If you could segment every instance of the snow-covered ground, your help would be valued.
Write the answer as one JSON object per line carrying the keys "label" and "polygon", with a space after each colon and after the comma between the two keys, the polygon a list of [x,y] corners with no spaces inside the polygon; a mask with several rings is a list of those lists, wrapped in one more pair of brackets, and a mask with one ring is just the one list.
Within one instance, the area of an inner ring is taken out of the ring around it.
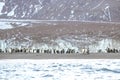
{"label": "snow-covered ground", "polygon": [[120,72],[120,60],[116,59],[112,60],[113,59],[91,59],[93,60],[88,59],[84,60],[85,59],[66,59],[62,60],[57,59],[45,60],[23,60],[19,59],[17,60],[0,60],[0,80],[120,80],[120,76],[119,78]]}
{"label": "snow-covered ground", "polygon": [[30,27],[30,23],[28,22],[19,22],[21,21],[16,22],[12,21],[13,22],[9,21],[11,22],[7,21],[3,22],[5,21],[0,21],[0,29],[4,29],[2,30],[7,29],[11,29],[17,27],[21,27],[28,26],[29,25]]}
{"label": "snow-covered ground", "polygon": [[0,29],[9,29],[13,28],[12,24],[11,26],[10,23],[4,22],[0,22]]}

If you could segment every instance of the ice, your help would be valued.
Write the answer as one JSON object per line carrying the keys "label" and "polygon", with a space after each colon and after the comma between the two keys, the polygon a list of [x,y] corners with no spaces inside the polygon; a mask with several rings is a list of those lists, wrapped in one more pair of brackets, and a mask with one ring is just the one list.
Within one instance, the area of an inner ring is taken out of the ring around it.
{"label": "ice", "polygon": [[116,59],[112,60],[112,59],[78,59],[54,59],[46,60],[48,59],[39,60],[35,60],[23,59],[11,60],[7,59],[9,60],[0,60],[0,71],[1,69],[0,75],[0,79],[3,80],[37,80],[119,80],[120,78],[118,77],[120,73],[120,64],[119,66],[120,60]]}
{"label": "ice", "polygon": [[0,16],[2,14],[1,12],[3,8],[3,6],[6,4],[4,2],[0,2]]}

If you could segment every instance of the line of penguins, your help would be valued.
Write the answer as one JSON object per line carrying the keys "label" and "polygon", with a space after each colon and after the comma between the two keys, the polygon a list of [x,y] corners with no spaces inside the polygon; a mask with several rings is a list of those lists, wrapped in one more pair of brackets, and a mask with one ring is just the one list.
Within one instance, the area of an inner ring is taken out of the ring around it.
{"label": "line of penguins", "polygon": [[81,52],[74,51],[76,50],[74,49],[69,49],[69,47],[66,51],[66,49],[56,50],[58,49],[33,49],[25,48],[21,49],[15,48],[11,48],[7,49],[3,49],[5,50],[0,49],[0,53],[12,53],[10,54],[15,53],[27,53],[25,54],[30,53],[42,53],[55,54],[67,54],[76,53],[89,54],[89,49],[83,48],[85,49],[81,49]]}
{"label": "line of penguins", "polygon": [[[89,48],[85,48],[81,49],[81,51],[80,52],[76,51],[74,50],[76,49],[70,49],[68,48],[67,50],[63,49],[59,50],[55,49],[36,49],[22,48],[24,49],[20,48],[22,49],[14,48],[10,48],[8,49],[3,49],[5,50],[0,49],[0,53],[12,53],[10,54],[15,53],[27,53],[25,54],[30,53],[42,53],[55,54],[65,54],[78,53],[86,54],[90,54]],[[107,48],[106,51],[108,53],[119,53],[120,51],[119,49],[112,48],[114,49],[110,48]],[[98,50],[98,53],[101,53],[102,51],[103,50]]]}
{"label": "line of penguins", "polygon": [[113,48],[108,48],[106,49],[107,53],[119,53],[120,51],[119,49]]}

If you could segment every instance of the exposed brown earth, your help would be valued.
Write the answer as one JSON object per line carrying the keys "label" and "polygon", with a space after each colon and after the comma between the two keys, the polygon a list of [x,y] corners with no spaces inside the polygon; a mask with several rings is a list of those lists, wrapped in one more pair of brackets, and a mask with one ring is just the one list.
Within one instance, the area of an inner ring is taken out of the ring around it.
{"label": "exposed brown earth", "polygon": [[71,36],[72,35],[78,35],[87,34],[89,36],[95,36],[100,38],[101,37],[107,38],[120,39],[120,24],[116,23],[115,24],[113,23],[98,23],[86,22],[70,21],[66,22],[68,21],[63,22],[59,21],[55,22],[57,21],[47,21],[49,22],[38,23],[34,23],[33,22],[32,27],[19,27],[11,29],[0,30],[0,38],[3,39],[9,39],[13,37],[15,37],[17,41],[18,40],[25,37],[26,36],[27,36],[31,37],[29,38],[34,40],[34,39],[39,41],[42,40],[43,37],[47,37],[51,39],[52,39],[62,36],[67,35]]}
{"label": "exposed brown earth", "polygon": [[30,53],[30,54],[21,53],[17,54],[19,53],[7,54],[8,53],[4,54],[1,53],[0,55],[0,59],[120,59],[120,53],[107,53],[109,54],[103,53],[89,54],[90,55],[80,54],[75,54],[77,53],[73,54],[48,54],[42,53],[36,54],[32,53],[34,54]]}

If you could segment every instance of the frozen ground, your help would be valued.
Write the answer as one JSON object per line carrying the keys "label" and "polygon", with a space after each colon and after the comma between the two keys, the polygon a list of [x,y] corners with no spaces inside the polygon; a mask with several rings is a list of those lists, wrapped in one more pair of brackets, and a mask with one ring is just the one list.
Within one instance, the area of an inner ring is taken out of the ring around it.
{"label": "frozen ground", "polygon": [[120,60],[116,59],[112,60],[114,59],[91,59],[93,60],[88,59],[84,60],[85,59],[66,59],[62,60],[62,59],[40,60],[29,60],[19,59],[17,60],[0,60],[0,80],[34,80],[120,80],[120,76],[119,78],[120,72]]}

